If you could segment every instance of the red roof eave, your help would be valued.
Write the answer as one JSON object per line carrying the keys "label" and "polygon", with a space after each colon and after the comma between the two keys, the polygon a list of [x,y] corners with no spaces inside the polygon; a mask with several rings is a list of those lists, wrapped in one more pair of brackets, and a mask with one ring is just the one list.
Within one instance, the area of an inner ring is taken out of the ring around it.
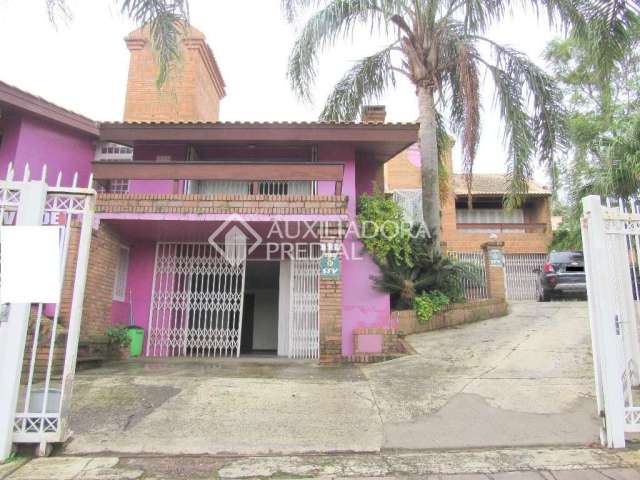
{"label": "red roof eave", "polygon": [[84,116],[56,105],[40,97],[19,89],[4,82],[0,81],[0,106],[9,106],[18,110],[32,114],[97,137],[99,134],[98,124],[94,121]]}

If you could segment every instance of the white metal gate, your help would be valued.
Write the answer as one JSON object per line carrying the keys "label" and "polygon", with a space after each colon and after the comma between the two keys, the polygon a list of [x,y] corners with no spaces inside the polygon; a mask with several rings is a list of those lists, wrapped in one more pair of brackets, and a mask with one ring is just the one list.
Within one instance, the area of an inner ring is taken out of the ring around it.
{"label": "white metal gate", "polygon": [[290,263],[291,267],[289,333],[289,357],[301,359],[319,359],[319,295],[320,261],[316,258],[295,258]]}
{"label": "white metal gate", "polygon": [[505,270],[506,294],[508,300],[537,300],[537,293],[536,288],[538,276],[536,269],[541,268],[546,258],[546,254],[540,253],[527,253],[523,254],[504,254]]}
{"label": "white metal gate", "polygon": [[402,190],[395,190],[392,195],[395,202],[397,202],[402,209],[404,214],[405,220],[411,224],[420,224],[424,223],[423,217],[422,200],[422,189],[404,189]]}
{"label": "white metal gate", "polygon": [[246,244],[234,246],[244,249],[244,254],[236,255],[235,261],[213,245],[205,243],[157,243],[156,256],[149,323],[147,349],[147,356],[183,356],[200,357],[239,356],[240,351],[246,260]]}
{"label": "white metal gate", "polygon": [[458,252],[451,251],[447,252],[448,256],[466,267],[475,278],[464,278],[461,283],[461,286],[466,300],[479,300],[488,298],[486,270],[486,265],[484,252]]}
{"label": "white metal gate", "polygon": [[[10,164],[6,179],[0,182],[0,223],[4,225],[38,226],[46,224],[58,226],[60,230],[60,296],[55,304],[37,304],[19,303],[9,304],[6,321],[0,325],[0,464],[9,454],[12,442],[39,444],[39,454],[50,451],[49,443],[65,441],[68,435],[68,420],[76,362],[95,203],[95,192],[91,187],[91,178],[87,189],[77,187],[77,173],[73,178],[70,188],[62,186],[62,174],[58,175],[57,185],[53,186],[46,185],[46,167],[43,168],[41,180],[31,180],[28,165],[21,182],[14,180],[14,170]],[[67,294],[72,292],[70,305]]]}
{"label": "white metal gate", "polygon": [[637,323],[637,306],[638,290],[633,288],[638,282],[638,255],[640,251],[640,215],[636,206],[628,211],[636,213],[625,213],[624,208],[615,209],[602,207],[598,196],[590,196],[583,199],[582,233],[589,307],[598,412],[604,418],[601,435],[602,443],[608,447],[621,448],[625,446],[625,432],[640,432],[640,405],[635,397],[633,387],[639,385],[640,347]]}

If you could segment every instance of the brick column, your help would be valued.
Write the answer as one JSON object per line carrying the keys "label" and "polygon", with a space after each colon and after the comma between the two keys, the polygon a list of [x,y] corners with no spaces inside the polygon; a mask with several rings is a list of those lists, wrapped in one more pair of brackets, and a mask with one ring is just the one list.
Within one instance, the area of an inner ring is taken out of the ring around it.
{"label": "brick column", "polygon": [[[333,278],[320,277],[319,313],[320,333],[320,363],[326,365],[337,365],[341,360],[342,354],[342,267],[340,267],[341,277]],[[320,236],[320,242],[324,252],[335,252],[338,256],[339,261],[341,261],[342,245],[342,233],[337,226],[322,232]]]}
{"label": "brick column", "polygon": [[500,241],[489,241],[481,245],[484,254],[485,264],[485,269],[487,277],[487,289],[488,297],[493,299],[506,300],[506,287],[504,267],[504,242]]}

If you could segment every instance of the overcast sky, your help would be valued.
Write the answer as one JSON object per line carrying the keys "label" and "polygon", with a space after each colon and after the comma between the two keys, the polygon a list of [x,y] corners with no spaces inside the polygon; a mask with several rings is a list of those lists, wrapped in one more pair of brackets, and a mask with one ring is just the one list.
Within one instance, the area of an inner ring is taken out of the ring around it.
{"label": "overcast sky", "polygon": [[[97,120],[118,120],[122,119],[129,55],[122,38],[136,27],[120,14],[113,0],[68,0],[74,17],[70,24],[61,23],[55,29],[48,20],[44,0],[0,0],[0,79],[60,105]],[[227,95],[221,104],[221,120],[315,120],[331,87],[353,61],[383,46],[383,40],[359,36],[355,45],[339,46],[322,57],[314,105],[300,103],[291,92],[285,76],[287,58],[295,36],[295,29],[283,20],[278,0],[191,0],[191,23],[206,35],[227,84]],[[534,14],[521,12],[488,33],[491,38],[520,49],[543,66],[541,54],[546,44],[554,35],[544,21],[538,22]],[[493,109],[490,82],[483,87],[483,103],[482,138],[476,165],[477,172],[504,172],[505,154],[498,115]],[[406,81],[400,80],[396,89],[379,102],[387,105],[388,121],[414,121],[418,115],[414,90]],[[456,151],[455,160],[459,165],[459,155]]]}

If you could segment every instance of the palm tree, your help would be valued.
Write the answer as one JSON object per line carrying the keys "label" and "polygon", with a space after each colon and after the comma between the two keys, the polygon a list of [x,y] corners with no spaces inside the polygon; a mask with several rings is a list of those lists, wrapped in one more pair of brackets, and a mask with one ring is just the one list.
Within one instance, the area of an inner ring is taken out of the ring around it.
{"label": "palm tree", "polygon": [[[485,34],[491,24],[503,19],[512,6],[522,4],[513,0],[281,0],[285,15],[290,22],[296,21],[311,8],[315,9],[300,31],[289,58],[288,75],[293,90],[303,100],[310,101],[320,52],[354,33],[357,26],[364,25],[371,34],[392,36],[392,40],[383,49],[356,62],[335,86],[327,100],[320,118],[326,120],[353,121],[364,105],[382,96],[387,89],[396,85],[396,75],[404,75],[415,87],[419,111],[422,190],[424,220],[438,239],[440,230],[440,199],[438,193],[438,138],[442,136],[440,114],[447,115],[453,132],[460,135],[467,186],[470,190],[474,163],[480,134],[481,116],[480,83],[485,74],[493,82],[496,102],[504,125],[504,135],[509,155],[507,170],[510,192],[506,199],[508,205],[518,205],[527,189],[535,155],[553,172],[556,149],[565,145],[563,109],[559,92],[552,78],[519,51],[491,40]],[[535,8],[545,8],[553,21],[559,20],[567,26],[579,25],[583,32],[588,21],[583,10],[585,0],[530,0]],[[434,247],[439,248],[440,242],[436,240]]]}
{"label": "palm tree", "polygon": [[[159,68],[158,76],[156,82],[159,89],[165,83],[172,69],[180,56],[180,38],[189,26],[189,15],[188,0],[117,0],[123,14],[126,15],[140,26],[149,24],[150,28],[151,45],[155,52]],[[68,22],[72,17],[72,13],[67,4],[67,0],[45,0],[50,21],[55,25],[59,17]]]}

